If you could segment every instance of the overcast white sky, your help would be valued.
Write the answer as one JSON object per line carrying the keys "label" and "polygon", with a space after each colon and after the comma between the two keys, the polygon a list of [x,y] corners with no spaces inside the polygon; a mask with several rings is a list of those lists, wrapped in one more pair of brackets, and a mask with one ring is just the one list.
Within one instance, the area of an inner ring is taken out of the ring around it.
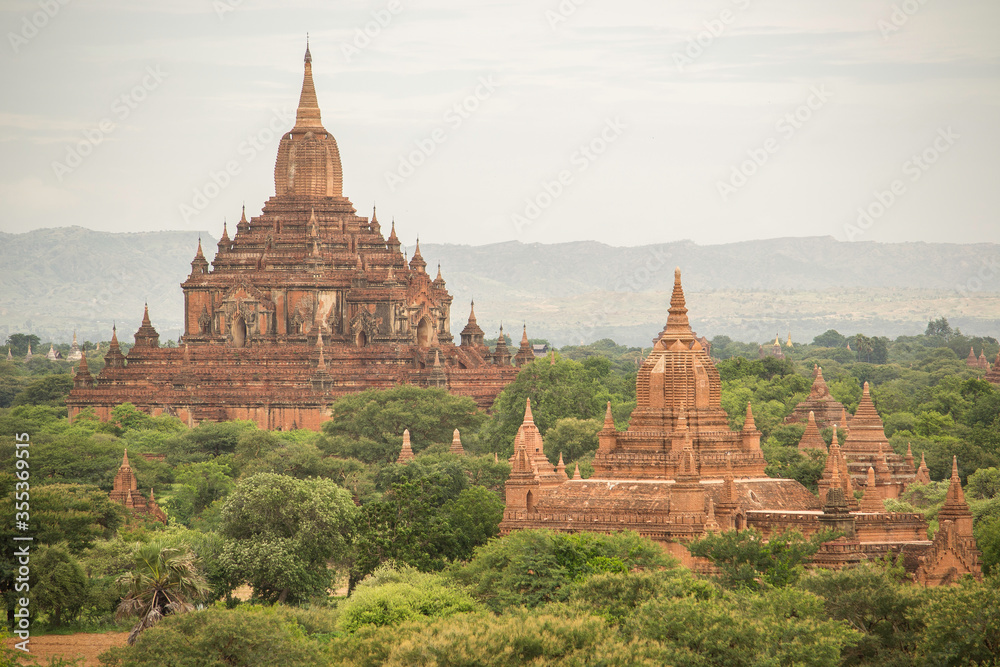
{"label": "overcast white sky", "polygon": [[[310,32],[315,79],[325,127],[339,140],[347,195],[364,216],[376,201],[382,223],[395,216],[401,239],[477,244],[510,240],[549,242],[592,239],[619,246],[687,239],[703,244],[782,236],[832,235],[844,240],[1000,242],[996,197],[1000,143],[1000,3],[995,1],[696,1],[516,0],[488,2],[316,0],[4,1],[0,8],[4,40],[0,47],[0,229],[13,232],[74,224],[109,232],[191,228],[219,235],[223,218],[237,219],[243,201],[252,216],[273,192],[273,166],[279,132],[289,129],[301,84],[305,32]],[[238,172],[217,189],[211,178],[230,163]],[[859,206],[881,215],[856,229]],[[458,116],[452,107],[463,103],[476,110]]]}

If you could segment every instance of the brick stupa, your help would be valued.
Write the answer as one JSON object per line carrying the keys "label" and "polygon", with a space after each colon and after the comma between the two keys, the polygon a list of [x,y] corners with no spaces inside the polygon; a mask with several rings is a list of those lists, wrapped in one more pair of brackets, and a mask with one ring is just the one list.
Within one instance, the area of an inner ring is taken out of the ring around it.
{"label": "brick stupa", "polygon": [[[532,418],[530,398],[526,405],[524,421],[515,438],[501,534],[528,528],[544,528],[564,532],[633,530],[660,543],[689,566],[702,567],[708,565],[691,557],[684,544],[712,532],[751,527],[760,530],[765,538],[792,528],[809,537],[826,528],[841,530],[846,536],[825,545],[813,563],[823,567],[845,567],[865,559],[901,553],[907,570],[921,582],[934,583],[966,573],[981,577],[978,561],[968,556],[975,543],[959,547],[955,554],[951,542],[932,542],[927,539],[928,524],[920,513],[887,513],[882,504],[892,480],[884,463],[872,468],[866,512],[856,502],[847,474],[848,463],[834,438],[821,484],[822,500],[795,480],[765,477],[759,433],[749,404],[742,429],[731,431],[720,401],[721,383],[715,366],[691,331],[678,269],[666,326],[638,372],[635,407],[627,431],[616,431],[609,403],[593,464],[594,476],[582,480],[577,471],[568,479],[562,459],[554,466],[544,454],[543,439]],[[964,534],[964,525],[955,520],[953,534]]]}
{"label": "brick stupa", "polygon": [[109,493],[110,500],[126,507],[133,515],[149,516],[162,523],[167,524],[167,518],[165,514],[156,503],[152,488],[150,490],[150,497],[147,501],[138,491],[137,481],[129,461],[126,448],[123,455],[123,460],[113,482],[113,490]]}
{"label": "brick stupa", "polygon": [[917,471],[913,462],[912,451],[908,457],[894,453],[890,447],[884,429],[884,425],[871,399],[869,383],[865,381],[861,400],[850,423],[849,432],[842,446],[843,453],[848,462],[848,469],[856,488],[863,488],[869,467],[878,471],[885,465],[886,479],[891,481],[891,489],[886,490],[886,497],[898,497],[907,485],[915,481]]}
{"label": "brick stupa", "polygon": [[785,423],[807,423],[811,412],[813,415],[817,428],[821,429],[831,427],[836,424],[842,427],[848,426],[841,420],[845,412],[844,406],[833,398],[823,376],[821,367],[814,365],[813,375],[814,379],[807,399],[797,404],[792,413],[785,419]]}
{"label": "brick stupa", "polygon": [[[318,428],[336,397],[371,388],[388,388],[403,384],[444,388],[454,394],[468,396],[486,409],[517,373],[514,360],[504,344],[491,353],[472,312],[457,346],[450,329],[452,299],[439,269],[436,278],[429,275],[418,244],[408,262],[393,225],[387,239],[373,210],[371,218],[359,216],[342,190],[343,174],[337,140],[323,126],[312,75],[311,56],[307,47],[302,88],[294,127],[281,137],[274,171],[275,193],[264,205],[261,215],[247,219],[245,209],[231,238],[225,224],[211,267],[199,242],[188,278],[182,283],[185,306],[181,348],[161,348],[147,308],[128,357],[121,356],[115,332],[107,366],[91,386],[81,377],[67,400],[70,418],[89,406],[104,420],[115,405],[128,401],[154,415],[169,412],[191,426],[205,420],[251,419],[264,429]],[[531,361],[530,350],[519,350],[516,366]]]}

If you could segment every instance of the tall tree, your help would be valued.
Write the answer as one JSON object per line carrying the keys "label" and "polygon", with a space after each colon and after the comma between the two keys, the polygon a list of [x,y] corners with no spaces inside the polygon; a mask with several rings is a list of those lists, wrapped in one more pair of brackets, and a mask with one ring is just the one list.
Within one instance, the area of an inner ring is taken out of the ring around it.
{"label": "tall tree", "polygon": [[253,586],[255,595],[269,602],[299,601],[326,592],[333,580],[327,563],[342,561],[347,554],[357,510],[349,492],[329,480],[321,479],[302,480],[271,473],[261,473],[240,481],[227,499],[222,511],[222,533],[228,540],[220,559],[235,579],[245,581]]}

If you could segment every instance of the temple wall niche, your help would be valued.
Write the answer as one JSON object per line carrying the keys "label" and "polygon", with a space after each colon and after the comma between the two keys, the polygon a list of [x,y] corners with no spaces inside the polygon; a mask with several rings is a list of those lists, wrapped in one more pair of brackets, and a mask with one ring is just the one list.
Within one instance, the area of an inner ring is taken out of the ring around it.
{"label": "temple wall niche", "polygon": [[[334,325],[338,321],[336,309],[338,301],[337,297],[338,295],[335,290],[330,292],[320,292],[317,294],[316,317],[316,321],[323,322],[332,319]],[[336,330],[339,327],[331,327]]]}

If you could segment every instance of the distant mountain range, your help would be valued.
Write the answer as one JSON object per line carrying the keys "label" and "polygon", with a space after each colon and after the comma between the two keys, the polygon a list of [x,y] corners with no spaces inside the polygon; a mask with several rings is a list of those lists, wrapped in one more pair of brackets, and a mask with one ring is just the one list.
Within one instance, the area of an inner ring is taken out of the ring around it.
{"label": "distant mountain range", "polygon": [[[452,308],[453,331],[460,331],[467,317],[469,299],[475,298],[478,321],[492,336],[501,322],[515,339],[523,321],[530,335],[560,345],[610,337],[623,344],[648,345],[665,321],[675,266],[681,267],[691,323],[702,336],[728,335],[737,340],[765,341],[777,334],[803,342],[826,330],[891,336],[921,333],[929,319],[944,316],[968,334],[1000,335],[1000,244],[959,244],[840,242],[830,237],[774,239],[705,246],[687,242],[618,248],[591,241],[548,245],[513,242],[479,246],[422,243],[421,250],[431,272],[439,263],[455,302]],[[75,328],[81,340],[107,340],[113,320],[128,339],[138,326],[145,301],[163,341],[180,335],[183,298],[178,284],[188,275],[198,241],[197,232],[109,233],[67,227],[0,235],[0,337],[14,332],[35,333],[43,340],[69,341]],[[207,234],[201,234],[205,255],[212,259],[217,241]]]}

